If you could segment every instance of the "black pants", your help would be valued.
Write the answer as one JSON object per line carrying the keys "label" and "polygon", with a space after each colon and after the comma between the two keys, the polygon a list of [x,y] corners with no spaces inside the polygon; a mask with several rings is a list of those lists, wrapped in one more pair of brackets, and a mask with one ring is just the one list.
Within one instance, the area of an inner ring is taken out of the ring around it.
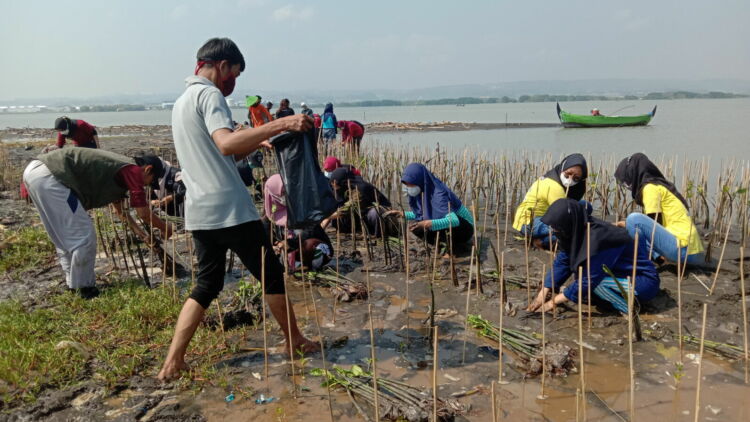
{"label": "black pants", "polygon": [[434,246],[435,241],[439,233],[441,241],[446,242],[452,233],[452,243],[454,247],[462,245],[471,240],[474,233],[474,228],[472,224],[462,217],[458,217],[459,221],[459,226],[449,229],[440,230],[438,231],[416,229],[413,234],[420,238],[426,240],[429,244]]}
{"label": "black pants", "polygon": [[274,253],[268,235],[261,221],[257,220],[230,227],[213,230],[198,230],[192,232],[199,266],[196,285],[191,293],[190,298],[194,299],[204,308],[208,308],[212,300],[216,298],[223,288],[226,263],[226,252],[231,249],[256,279],[261,280],[261,250],[265,247],[265,294],[285,294],[284,281],[284,268]]}

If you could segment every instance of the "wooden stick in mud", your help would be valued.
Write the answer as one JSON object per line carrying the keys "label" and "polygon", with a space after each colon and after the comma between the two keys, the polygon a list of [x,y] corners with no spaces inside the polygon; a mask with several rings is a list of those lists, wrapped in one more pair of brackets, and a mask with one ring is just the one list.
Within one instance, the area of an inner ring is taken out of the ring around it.
{"label": "wooden stick in mud", "polygon": [[[437,255],[439,244],[440,236],[440,232],[437,233],[435,240],[432,272],[430,280],[430,292],[431,296],[430,319],[430,327],[435,327],[435,299],[434,288],[436,271],[437,259]],[[470,286],[468,286],[468,287],[470,291]],[[432,330],[430,333],[432,334]]]}
{"label": "wooden stick in mud", "polygon": [[[477,286],[476,291],[476,296],[483,292],[482,282],[481,277],[480,254],[479,241],[478,237],[479,235],[479,231],[475,229],[474,236],[474,252],[477,256],[476,262],[477,266],[477,270],[475,278],[475,282]],[[478,224],[477,218],[477,214],[476,210],[477,208],[476,203],[473,203],[472,208],[472,215],[474,220],[474,224]]]}
{"label": "wooden stick in mud", "polygon": [[[313,306],[314,319],[318,334],[324,373],[328,375],[327,364],[325,353],[325,347],[323,339],[322,332],[318,318],[318,314],[316,302],[311,281],[310,282],[310,295]],[[330,421],[334,422],[332,405],[332,401],[329,382],[326,386],[327,391],[328,405],[329,409]],[[305,280],[304,263],[300,266],[302,277],[302,283],[304,284]],[[302,251],[302,244],[301,235],[298,236],[300,245],[300,259],[301,261],[303,256]],[[375,366],[373,357],[373,367]],[[372,330],[372,321],[371,323],[371,332]],[[374,368],[372,373],[374,374]],[[265,349],[265,342],[264,347]],[[377,395],[377,388],[376,393]]]}
{"label": "wooden stick in mud", "polygon": [[[455,267],[455,263],[453,245],[453,239],[452,226],[450,223],[448,228],[449,232],[448,240],[450,260],[450,267],[451,277],[454,287],[458,287],[458,280]],[[450,216],[451,210],[451,205],[449,200],[448,205],[448,213]]]}
{"label": "wooden stick in mud", "polygon": [[[683,345],[682,330],[681,289],[682,280],[681,261],[681,249],[679,245],[679,239],[675,238],[676,245],[677,249],[677,293],[678,315],[678,338],[679,362],[682,363],[683,361]],[[687,261],[687,255],[684,260]]]}
{"label": "wooden stick in mud", "polygon": [[472,252],[470,260],[469,276],[466,288],[466,296],[465,309],[463,345],[462,352],[462,364],[465,364],[466,346],[467,342],[469,318],[469,309],[471,288],[472,274],[474,263],[475,258],[474,251],[474,246],[472,246]]}
{"label": "wooden stick in mud", "polygon": [[297,399],[297,387],[294,363],[294,353],[291,335],[291,307],[287,285],[288,261],[286,258],[288,256],[287,249],[288,229],[285,228],[284,233],[285,238],[283,244],[284,249],[283,252],[283,257],[282,261],[284,266],[284,272],[283,279],[285,295],[285,300],[287,320],[288,335],[287,340],[290,358],[290,363],[292,379],[293,393],[293,397]]}
{"label": "wooden stick in mud", "polygon": [[504,225],[504,233],[503,246],[505,247],[507,244],[508,228],[510,209],[510,201],[508,200],[507,193],[507,189],[506,192],[506,213]]}
{"label": "wooden stick in mud", "polygon": [[266,325],[267,321],[266,316],[266,307],[265,286],[266,282],[265,278],[265,247],[261,247],[261,276],[262,298],[262,317],[263,321],[262,325],[263,337],[264,363],[264,375],[266,383],[266,388],[270,393],[269,380],[269,369],[267,333],[267,329]]}
{"label": "wooden stick in mud", "polygon": [[590,258],[591,260],[590,251],[590,237],[591,223],[587,221],[587,238],[586,243],[587,261],[587,276],[589,281],[587,284],[587,293],[588,329],[590,332],[592,324],[592,309],[591,286],[590,282],[591,278],[591,273]]}
{"label": "wooden stick in mud", "polygon": [[379,406],[379,397],[377,381],[376,356],[374,334],[374,330],[372,314],[372,304],[368,304],[369,326],[370,330],[371,352],[372,377],[373,381],[374,397],[375,421],[380,421]]}
{"label": "wooden stick in mud", "polygon": [[725,251],[729,233],[732,223],[731,218],[727,224],[726,232],[723,243],[722,248],[714,277],[709,293],[709,296],[713,294],[717,281],[723,258]]}
{"label": "wooden stick in mud", "polygon": [[525,261],[526,279],[527,301],[527,306],[531,304],[530,276],[529,261],[529,252],[530,244],[529,246],[530,238],[527,232],[530,230],[526,230],[524,234],[524,243]]}
{"label": "wooden stick in mud", "polygon": [[[548,397],[545,395],[546,373],[546,311],[542,308],[542,340],[541,338],[542,346],[542,365],[541,386],[541,390],[540,395],[537,396],[537,399],[544,400]],[[545,263],[542,266],[542,274],[546,272]],[[553,292],[552,300],[554,305],[554,294]],[[579,295],[580,293],[580,284],[579,286]],[[579,302],[580,304],[580,297]]]}
{"label": "wooden stick in mud", "polygon": [[576,415],[576,422],[580,422],[580,398],[581,392],[580,388],[577,388],[576,391],[575,401]]}
{"label": "wooden stick in mud", "polygon": [[409,324],[410,320],[409,311],[409,302],[410,298],[409,293],[409,280],[410,272],[409,245],[408,243],[409,237],[407,232],[408,228],[404,211],[402,206],[401,210],[404,215],[403,222],[404,254],[405,252],[405,301],[406,301],[404,310],[406,318],[406,335],[407,345],[409,342]]}
{"label": "wooden stick in mud", "polygon": [[[556,318],[556,305],[554,300],[556,292],[555,284],[554,271],[554,264],[556,249],[556,247],[553,247],[553,237],[551,229],[549,232],[550,263],[549,270],[550,268],[551,284],[552,304],[553,315],[553,319]],[[543,264],[542,278],[542,282],[541,289],[544,290],[544,280],[546,272]]]}
{"label": "wooden stick in mud", "polygon": [[437,415],[438,397],[437,380],[438,358],[438,327],[434,325],[433,330],[433,374],[432,378],[433,394],[433,421],[438,421]]}
{"label": "wooden stick in mud", "polygon": [[493,422],[497,422],[498,418],[497,414],[496,403],[495,381],[493,379],[491,382],[491,406],[492,410]]}
{"label": "wooden stick in mud", "polygon": [[[585,379],[583,337],[582,308],[582,274],[583,268],[579,266],[578,269],[578,334],[580,369],[581,393],[582,397],[585,397],[586,388]],[[582,400],[583,420],[586,420],[586,404],[585,400]]]}
{"label": "wooden stick in mud", "polygon": [[741,303],[743,319],[743,339],[744,349],[745,371],[745,384],[749,383],[748,363],[750,360],[750,356],[748,350],[748,324],[747,309],[745,293],[744,266],[744,248],[740,246],[740,279],[741,299]]}
{"label": "wooden stick in mud", "polygon": [[[629,375],[630,383],[629,406],[629,421],[635,421],[635,377],[633,351],[633,308],[634,284],[629,277],[627,281],[629,287],[627,296],[628,314],[628,339],[629,361]],[[637,236],[638,232],[636,232],[636,240]]]}
{"label": "wooden stick in mud", "polygon": [[695,419],[694,417],[695,422],[699,422],[700,406],[700,392],[701,388],[702,368],[703,359],[704,343],[706,322],[707,312],[707,303],[703,303],[703,307],[701,333],[700,346],[699,351],[699,355],[696,390],[695,407],[694,411]]}
{"label": "wooden stick in mud", "polygon": [[502,339],[504,312],[504,307],[505,303],[503,298],[505,293],[504,288],[505,285],[504,280],[504,251],[501,254],[501,265],[499,287],[500,291],[499,298],[499,332],[501,334],[498,338],[498,384],[502,385],[505,383],[502,378],[503,372],[503,356]]}

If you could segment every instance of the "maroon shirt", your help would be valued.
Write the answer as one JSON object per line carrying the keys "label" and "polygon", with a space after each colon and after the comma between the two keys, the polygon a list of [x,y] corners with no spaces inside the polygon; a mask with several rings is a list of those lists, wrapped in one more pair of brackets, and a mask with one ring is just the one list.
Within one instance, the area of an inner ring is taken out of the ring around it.
{"label": "maroon shirt", "polygon": [[[95,127],[82,120],[73,120],[76,126],[67,137],[71,139],[76,146],[83,147],[96,148],[96,143],[94,140],[94,136],[98,134]],[[59,131],[56,145],[61,148],[65,145],[66,141],[66,136]]]}
{"label": "maroon shirt", "polygon": [[115,180],[118,184],[129,191],[130,195],[130,206],[134,208],[144,207],[148,206],[145,193],[143,175],[141,168],[136,165],[127,165],[121,169],[116,173]]}

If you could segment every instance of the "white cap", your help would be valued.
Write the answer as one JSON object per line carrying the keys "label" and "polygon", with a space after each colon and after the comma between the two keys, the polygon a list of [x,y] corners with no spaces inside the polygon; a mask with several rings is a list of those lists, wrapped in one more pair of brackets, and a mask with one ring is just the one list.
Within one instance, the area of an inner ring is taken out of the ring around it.
{"label": "white cap", "polygon": [[306,105],[306,103],[305,102],[301,102],[300,105],[301,107],[305,107]]}

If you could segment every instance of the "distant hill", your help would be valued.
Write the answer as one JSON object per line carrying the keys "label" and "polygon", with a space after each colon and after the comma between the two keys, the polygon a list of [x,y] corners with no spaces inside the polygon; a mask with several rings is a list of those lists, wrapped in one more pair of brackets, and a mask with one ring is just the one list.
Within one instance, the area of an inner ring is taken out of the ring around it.
{"label": "distant hill", "polygon": [[[308,103],[377,101],[382,100],[411,101],[466,97],[489,98],[500,98],[504,97],[517,98],[523,95],[588,95],[612,97],[637,96],[642,97],[655,92],[670,92],[685,91],[703,94],[711,92],[723,92],[739,94],[750,94],[750,80],[718,79],[698,80],[632,79],[598,79],[594,80],[550,80],[503,82],[488,84],[469,84],[394,90],[384,89],[341,90],[337,89],[284,90],[276,89],[261,90],[243,87],[241,80],[233,96],[234,101],[244,102],[244,95],[259,94],[265,99],[277,103],[282,98],[291,98],[293,108],[302,100]],[[174,101],[180,94],[180,92],[157,94],[127,94],[85,98],[62,98],[0,99],[0,105],[42,105],[54,106],[92,104],[106,105],[121,104],[157,104]]]}

